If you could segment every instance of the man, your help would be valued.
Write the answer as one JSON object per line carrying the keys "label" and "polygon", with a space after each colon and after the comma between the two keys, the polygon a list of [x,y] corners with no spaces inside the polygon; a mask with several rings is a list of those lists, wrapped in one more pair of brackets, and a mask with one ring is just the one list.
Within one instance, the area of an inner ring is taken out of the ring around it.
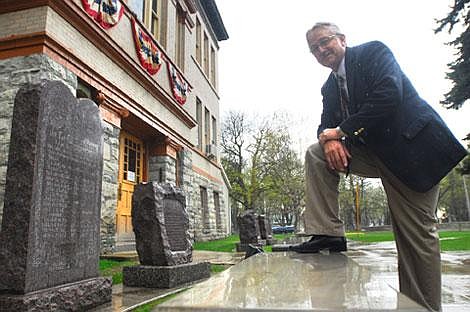
{"label": "man", "polygon": [[346,39],[337,26],[330,23],[318,23],[306,33],[310,50],[320,64],[333,70],[321,90],[323,98],[323,110],[317,135],[319,142],[310,146],[306,154],[306,209],[305,213],[306,233],[313,235],[310,241],[289,247],[292,251],[315,253],[322,249],[338,252],[347,250],[343,223],[339,218],[338,196],[339,172],[356,174],[360,176],[381,178],[387,196],[398,253],[400,291],[429,309],[439,311],[441,307],[441,286],[440,251],[435,214],[438,198],[438,183],[466,154],[466,150],[455,138],[439,116],[417,93],[408,79],[401,70],[392,53],[383,43],[375,41],[350,48],[346,46]]}

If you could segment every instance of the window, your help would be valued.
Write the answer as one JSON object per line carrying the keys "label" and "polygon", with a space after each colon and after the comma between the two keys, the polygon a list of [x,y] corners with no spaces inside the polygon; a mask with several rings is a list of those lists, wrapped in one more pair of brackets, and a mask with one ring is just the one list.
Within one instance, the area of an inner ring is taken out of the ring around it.
{"label": "window", "polygon": [[200,66],[202,63],[202,48],[201,43],[202,45],[201,38],[201,25],[199,19],[196,18],[196,59]]}
{"label": "window", "polygon": [[216,120],[214,116],[212,116],[212,144],[217,145],[217,125]]}
{"label": "window", "polygon": [[164,47],[166,46],[166,35],[167,3],[168,0],[130,0],[129,5],[134,12],[137,16],[139,20],[141,20],[154,38]]}
{"label": "window", "polygon": [[198,147],[201,151],[202,149],[203,144],[202,139],[202,132],[203,128],[202,121],[202,104],[199,98],[196,98],[196,119],[198,126]]}
{"label": "window", "polygon": [[144,0],[128,0],[128,3],[127,3],[129,7],[136,15],[137,19],[143,22],[144,20]]}
{"label": "window", "polygon": [[216,87],[216,56],[214,48],[211,45],[211,64],[210,69],[211,67],[210,78],[211,82],[214,87]]}
{"label": "window", "polygon": [[205,75],[209,75],[209,42],[208,37],[206,33],[204,33],[204,60],[203,58],[204,66],[204,72],[207,74]]}
{"label": "window", "polygon": [[210,227],[209,211],[208,206],[208,198],[207,189],[204,187],[200,186],[200,193],[201,203],[202,215],[203,221],[202,219],[203,227],[207,229]]}
{"label": "window", "polygon": [[207,145],[211,143],[210,140],[210,113],[208,109],[206,107],[205,110],[204,127],[205,131],[204,132],[205,144]]}
{"label": "window", "polygon": [[98,94],[97,90],[93,87],[91,86],[83,80],[78,77],[77,78],[77,82],[76,97],[79,98],[87,98],[91,100],[96,103],[98,103],[97,98],[97,94]]}
{"label": "window", "polygon": [[214,200],[214,204],[216,216],[216,228],[219,229],[222,227],[221,217],[220,206],[220,200],[218,191],[213,193]]}
{"label": "window", "polygon": [[183,10],[178,6],[177,8],[176,29],[176,36],[175,57],[176,63],[179,68],[183,71],[184,70],[185,38],[185,14]]}
{"label": "window", "polygon": [[150,25],[151,31],[154,37],[158,40],[160,40],[160,32],[161,14],[159,6],[160,1],[158,0],[150,0],[151,4],[150,17]]}

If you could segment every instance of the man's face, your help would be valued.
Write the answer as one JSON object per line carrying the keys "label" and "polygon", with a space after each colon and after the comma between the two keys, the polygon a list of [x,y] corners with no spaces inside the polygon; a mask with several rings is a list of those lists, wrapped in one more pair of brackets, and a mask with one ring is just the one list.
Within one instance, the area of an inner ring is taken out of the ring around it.
{"label": "man's face", "polygon": [[338,35],[326,28],[318,28],[313,31],[309,32],[307,36],[307,40],[310,50],[313,54],[319,63],[324,66],[330,68],[336,72],[344,56],[346,48],[346,43],[344,35]]}

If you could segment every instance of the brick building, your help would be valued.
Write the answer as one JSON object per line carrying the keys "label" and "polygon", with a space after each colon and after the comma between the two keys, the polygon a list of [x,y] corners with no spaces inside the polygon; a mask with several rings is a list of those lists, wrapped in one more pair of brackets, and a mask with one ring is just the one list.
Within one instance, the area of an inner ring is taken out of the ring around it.
{"label": "brick building", "polygon": [[187,205],[190,218],[190,233],[195,240],[206,240],[224,237],[230,232],[230,209],[228,195],[228,182],[220,163],[219,147],[220,131],[217,56],[220,41],[229,38],[214,0],[39,0],[35,1],[17,0],[1,0],[0,9],[0,213],[2,209],[14,97],[23,83],[49,79],[62,81],[79,97],[89,97],[99,106],[105,131],[101,218],[102,253],[134,248],[130,213],[132,192],[135,184],[144,181],[171,182],[183,188],[187,196]]}

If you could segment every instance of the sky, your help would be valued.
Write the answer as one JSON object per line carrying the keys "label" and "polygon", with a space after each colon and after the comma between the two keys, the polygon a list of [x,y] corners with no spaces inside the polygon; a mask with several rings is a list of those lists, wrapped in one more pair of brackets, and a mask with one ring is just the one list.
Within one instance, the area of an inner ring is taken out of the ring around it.
{"label": "sky", "polygon": [[222,118],[229,111],[243,111],[252,116],[270,116],[275,112],[287,113],[290,117],[289,128],[297,149],[301,153],[316,140],[316,130],[320,121],[322,106],[320,90],[331,70],[318,64],[308,49],[304,33],[317,22],[324,21],[336,23],[345,35],[349,47],[373,40],[380,40],[390,47],[401,67],[421,96],[441,115],[457,138],[462,139],[470,132],[470,103],[466,103],[461,110],[447,110],[439,103],[451,87],[451,82],[445,78],[448,63],[454,60],[455,50],[446,45],[457,33],[449,35],[447,31],[437,34],[433,31],[437,25],[435,20],[446,17],[454,0],[289,0],[217,0],[216,2],[229,36],[228,40],[219,43],[219,82],[220,110]]}

